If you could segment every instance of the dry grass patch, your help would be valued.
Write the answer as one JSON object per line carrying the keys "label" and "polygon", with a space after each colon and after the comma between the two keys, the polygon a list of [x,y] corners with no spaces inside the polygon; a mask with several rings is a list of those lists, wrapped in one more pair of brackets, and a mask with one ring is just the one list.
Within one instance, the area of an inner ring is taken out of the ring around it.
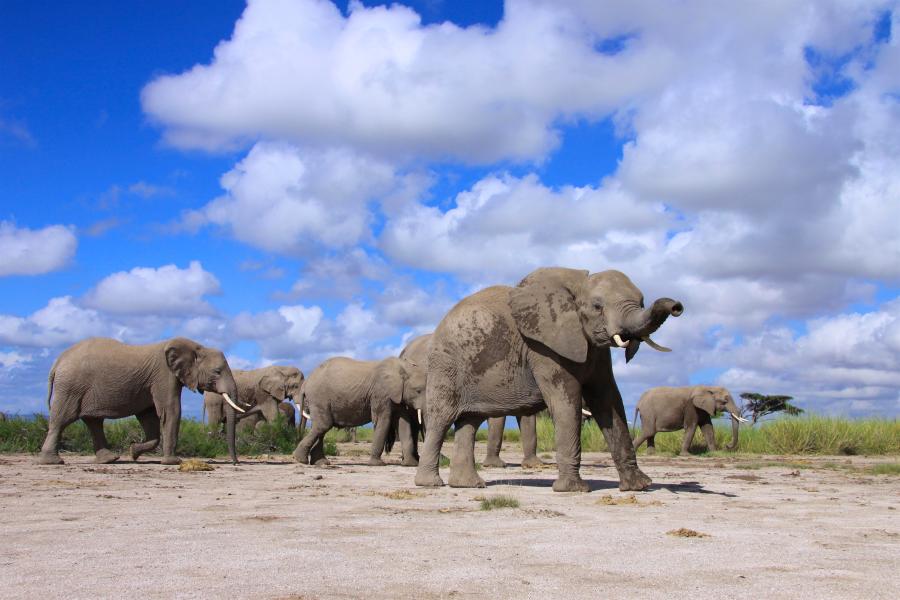
{"label": "dry grass patch", "polygon": [[635,506],[652,506],[661,505],[661,502],[654,500],[643,502],[639,501],[633,493],[627,496],[619,496],[605,495],[599,498],[596,502],[597,505],[608,506],[626,506],[630,505]]}
{"label": "dry grass patch", "polygon": [[178,468],[179,471],[183,472],[206,471],[211,471],[215,470],[215,467],[204,461],[196,459],[187,459],[182,461]]}
{"label": "dry grass patch", "polygon": [[391,492],[372,492],[371,495],[383,497],[394,500],[410,500],[416,498],[423,497],[424,493],[415,492],[408,490],[396,490]]}
{"label": "dry grass patch", "polygon": [[665,533],[671,536],[685,538],[699,538],[712,537],[708,534],[696,531],[691,529],[685,528],[678,528],[680,529],[671,530]]}

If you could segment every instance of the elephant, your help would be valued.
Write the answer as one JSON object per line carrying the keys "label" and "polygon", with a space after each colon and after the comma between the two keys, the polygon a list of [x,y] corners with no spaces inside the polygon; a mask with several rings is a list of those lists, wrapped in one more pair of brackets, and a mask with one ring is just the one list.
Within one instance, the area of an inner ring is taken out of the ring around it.
{"label": "elephant", "polygon": [[[70,347],[57,358],[49,373],[47,402],[50,414],[48,432],[38,458],[39,464],[63,464],[57,449],[64,428],[81,418],[92,435],[96,463],[110,463],[120,458],[108,447],[103,428],[103,419],[136,416],[145,433],[145,442],[131,445],[131,458],[136,461],[141,454],[156,448],[162,435],[162,464],[171,465],[181,463],[175,453],[181,414],[181,393],[183,387],[202,392],[213,391],[219,393],[240,412],[246,410],[234,403],[240,402],[234,377],[222,352],[181,337],[147,345],[128,345],[109,338],[89,338]],[[229,440],[233,445],[234,431],[233,425],[228,431]]]}
{"label": "elephant", "polygon": [[620,490],[645,490],[652,481],[639,468],[627,425],[623,403],[613,375],[610,347],[624,347],[626,362],[632,359],[642,342],[658,350],[668,351],[649,338],[669,316],[680,316],[683,311],[682,303],[664,297],[645,310],[641,292],[622,272],[610,270],[592,274],[585,270],[554,267],[538,269],[526,276],[516,287],[492,286],[464,298],[447,313],[432,336],[428,357],[425,414],[426,436],[414,482],[419,486],[440,486],[439,457],[444,436],[452,423],[457,427],[449,483],[452,487],[482,487],[486,484],[476,473],[474,459],[475,432],[485,417],[534,415],[546,406],[554,420],[559,474],[552,486],[555,492],[590,491],[579,473],[581,454],[580,432],[582,402],[586,404],[604,434],[620,478]]}
{"label": "elephant", "polygon": [[[325,361],[309,376],[301,391],[301,409],[312,422],[309,432],[302,438],[294,452],[295,459],[303,465],[309,462],[311,451],[313,464],[322,465],[329,464],[323,453],[324,436],[333,427],[354,427],[373,422],[374,428],[369,465],[380,466],[385,464],[381,458],[383,451],[392,445],[394,435],[393,422],[402,402],[411,402],[425,391],[425,375],[421,369],[414,368],[408,360],[392,357],[379,361],[363,361],[342,357],[335,357]],[[407,453],[404,458],[407,467],[414,457]]]}
{"label": "elephant", "polygon": [[[517,423],[520,431],[520,440],[523,447],[523,458],[521,464],[522,468],[536,468],[542,466],[543,462],[537,455],[537,415],[516,416]],[[506,417],[488,418],[488,434],[486,458],[483,462],[483,466],[504,468],[508,465],[500,458],[499,453],[502,446]],[[592,414],[586,408],[582,408],[582,425],[584,420],[592,418]]]}
{"label": "elephant", "polygon": [[[418,443],[420,434],[424,434],[423,415],[426,409],[425,402],[425,393],[403,402],[402,407],[406,409],[398,412],[398,437],[401,441],[404,457],[413,456],[412,461],[405,461],[416,467],[418,463]],[[423,378],[427,373],[427,359],[432,333],[417,336],[407,344],[398,356],[410,362],[413,369],[418,369]]]}
{"label": "elephant", "polygon": [[698,425],[703,433],[709,449],[716,450],[715,435],[711,419],[717,413],[725,409],[732,417],[732,441],[725,449],[734,450],[738,442],[739,422],[747,422],[740,414],[740,410],[736,405],[731,395],[724,387],[696,385],[683,387],[661,387],[651,388],[642,394],[635,409],[634,423],[636,427],[639,414],[641,419],[641,434],[635,437],[633,443],[635,450],[646,441],[648,455],[655,452],[655,433],[686,430],[680,454],[687,454]]}
{"label": "elephant", "polygon": [[[287,398],[299,398],[299,392],[304,380],[304,374],[295,367],[274,365],[254,370],[234,370],[233,375],[237,386],[238,398],[253,408],[240,415],[226,402],[221,394],[210,392],[204,393],[204,408],[209,417],[209,424],[214,425],[225,422],[227,427],[228,419],[235,418],[252,427],[262,420],[273,423],[280,412],[288,409],[280,407]],[[236,448],[229,442],[229,454],[233,463],[237,464]],[[294,408],[289,405],[290,421],[293,429]]]}

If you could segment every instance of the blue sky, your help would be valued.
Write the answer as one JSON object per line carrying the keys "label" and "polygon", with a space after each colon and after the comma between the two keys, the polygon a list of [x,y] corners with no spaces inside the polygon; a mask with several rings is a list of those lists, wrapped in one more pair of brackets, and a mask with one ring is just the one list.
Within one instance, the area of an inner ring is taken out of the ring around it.
{"label": "blue sky", "polygon": [[[138,344],[180,334],[223,348],[236,367],[289,362],[308,372],[329,355],[371,358],[396,353],[411,336],[430,330],[459,297],[486,285],[515,282],[539,265],[625,270],[649,298],[664,295],[682,299],[688,311],[656,336],[675,353],[642,355],[616,372],[628,406],[648,386],[710,382],[745,391],[792,394],[808,409],[826,413],[895,415],[900,407],[900,230],[898,147],[900,72],[895,3],[762,5],[750,16],[715,3],[687,2],[663,20],[651,3],[550,1],[361,3],[298,0],[217,2],[157,2],[3,3],[0,33],[0,411],[26,413],[41,409],[48,366],[62,349],[86,336],[103,334]],[[199,398],[185,396],[186,411],[195,414]]]}

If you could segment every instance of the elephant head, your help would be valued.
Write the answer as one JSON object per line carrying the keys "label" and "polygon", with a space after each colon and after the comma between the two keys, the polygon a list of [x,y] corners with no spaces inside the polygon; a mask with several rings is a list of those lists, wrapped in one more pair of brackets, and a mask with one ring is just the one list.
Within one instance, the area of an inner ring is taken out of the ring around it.
{"label": "elephant head", "polygon": [[373,387],[374,395],[381,398],[389,398],[393,404],[405,403],[409,405],[416,405],[420,400],[424,400],[425,386],[425,372],[407,359],[390,357],[384,360],[377,367],[374,375],[375,379]]}
{"label": "elephant head", "polygon": [[170,370],[183,385],[196,392],[212,392],[220,394],[228,399],[230,403],[241,402],[238,396],[237,387],[231,370],[223,353],[216,349],[208,348],[185,338],[174,338],[165,345],[164,351],[166,363]]}
{"label": "elephant head", "polygon": [[645,308],[642,292],[623,273],[613,270],[591,274],[587,271],[563,268],[541,268],[526,276],[510,293],[510,307],[518,329],[524,337],[540,342],[561,356],[577,363],[586,361],[589,344],[601,348],[614,346],[626,348],[626,361],[630,361],[642,341],[659,351],[670,350],[655,343],[650,337],[669,316],[679,316],[684,311],[681,303],[668,298],[657,299],[650,308]]}
{"label": "elephant head", "polygon": [[731,415],[732,421],[732,442],[725,447],[731,451],[737,447],[738,439],[739,422],[747,422],[740,415],[740,411],[729,392],[725,388],[716,386],[694,386],[690,395],[690,399],[694,407],[707,413],[712,417],[720,412],[725,411]]}

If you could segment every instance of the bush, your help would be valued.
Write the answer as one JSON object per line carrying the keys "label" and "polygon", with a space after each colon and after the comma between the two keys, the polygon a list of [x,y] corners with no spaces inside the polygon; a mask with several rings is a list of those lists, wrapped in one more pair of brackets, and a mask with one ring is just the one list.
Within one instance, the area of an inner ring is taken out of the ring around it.
{"label": "bush", "polygon": [[506,495],[500,495],[489,498],[482,498],[480,505],[481,510],[486,511],[505,508],[519,508],[520,504],[516,498]]}

